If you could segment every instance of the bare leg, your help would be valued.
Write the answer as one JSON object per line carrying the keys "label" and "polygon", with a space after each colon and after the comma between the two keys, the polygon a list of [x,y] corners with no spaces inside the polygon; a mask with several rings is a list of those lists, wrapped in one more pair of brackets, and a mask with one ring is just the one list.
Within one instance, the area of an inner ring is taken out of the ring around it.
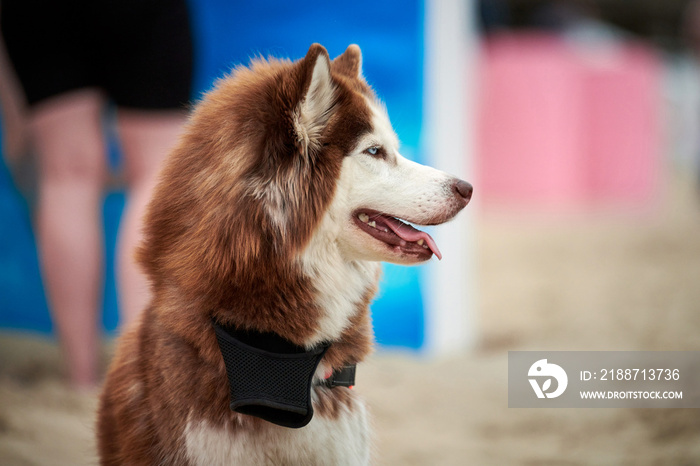
{"label": "bare leg", "polygon": [[142,239],[142,222],[163,160],[176,143],[185,119],[184,113],[128,110],[120,109],[118,113],[118,131],[124,158],[126,179],[128,186],[127,206],[122,218],[119,235],[118,280],[122,325],[128,325],[135,320],[148,303],[150,296],[147,279],[134,259],[135,248],[139,245]]}
{"label": "bare leg", "polygon": [[30,124],[40,161],[40,187],[38,211],[38,236],[41,264],[51,310],[66,360],[71,383],[79,388],[88,388],[96,385],[99,342],[98,320],[103,273],[103,252],[101,218],[102,187],[105,174],[105,161],[101,122],[102,98],[96,91],[84,90],[53,98],[39,105],[32,114]]}

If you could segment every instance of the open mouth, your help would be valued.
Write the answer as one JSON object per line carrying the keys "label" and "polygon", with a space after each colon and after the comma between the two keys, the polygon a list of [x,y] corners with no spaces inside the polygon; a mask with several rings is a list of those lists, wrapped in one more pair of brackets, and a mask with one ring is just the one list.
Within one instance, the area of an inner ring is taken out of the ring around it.
{"label": "open mouth", "polygon": [[362,230],[378,240],[383,242],[396,252],[405,255],[415,256],[421,260],[427,260],[434,254],[439,259],[443,258],[433,238],[428,234],[415,228],[399,218],[368,209],[360,209],[353,214],[353,218],[356,224]]}

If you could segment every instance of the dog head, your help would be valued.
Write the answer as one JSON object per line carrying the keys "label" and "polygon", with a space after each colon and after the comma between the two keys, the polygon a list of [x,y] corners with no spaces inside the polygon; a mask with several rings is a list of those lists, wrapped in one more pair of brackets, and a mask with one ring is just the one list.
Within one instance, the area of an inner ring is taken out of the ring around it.
{"label": "dog head", "polygon": [[[324,60],[317,63],[325,68],[319,74],[330,103],[334,101],[333,96],[352,92],[356,106],[349,116],[331,104],[327,124],[328,134],[319,133],[318,145],[332,148],[336,139],[331,134],[343,134],[338,139],[345,142],[340,172],[334,197],[324,217],[321,227],[317,233],[326,241],[330,239],[338,243],[345,260],[369,260],[408,264],[425,261],[434,254],[442,258],[438,248],[431,236],[415,228],[408,223],[420,225],[437,225],[454,217],[469,201],[472,191],[471,185],[435,169],[412,162],[400,155],[398,139],[392,128],[385,108],[365,82],[361,70],[361,55],[359,47],[352,45],[330,64],[330,74],[326,72]],[[360,120],[364,123],[353,130],[344,121],[350,116]]]}

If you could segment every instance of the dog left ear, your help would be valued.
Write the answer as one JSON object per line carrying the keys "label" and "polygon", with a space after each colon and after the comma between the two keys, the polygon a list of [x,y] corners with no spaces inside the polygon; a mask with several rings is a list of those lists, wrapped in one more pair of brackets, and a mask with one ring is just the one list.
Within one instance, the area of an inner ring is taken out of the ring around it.
{"label": "dog left ear", "polygon": [[333,60],[333,68],[340,73],[351,78],[360,78],[362,73],[362,57],[360,47],[355,44],[351,44],[344,53],[340,55]]}
{"label": "dog left ear", "polygon": [[329,55],[324,47],[319,44],[313,44],[302,61],[302,86],[305,91],[301,100],[295,116],[295,130],[299,141],[304,147],[306,151],[320,146],[320,136],[331,115],[335,99],[335,88],[331,76]]}

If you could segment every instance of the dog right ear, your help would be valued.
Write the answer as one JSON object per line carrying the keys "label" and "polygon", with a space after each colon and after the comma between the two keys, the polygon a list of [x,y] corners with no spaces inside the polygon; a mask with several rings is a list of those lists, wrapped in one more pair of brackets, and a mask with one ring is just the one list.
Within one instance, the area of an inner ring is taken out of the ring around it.
{"label": "dog right ear", "polygon": [[329,55],[325,48],[319,44],[313,44],[302,61],[302,82],[303,95],[296,112],[294,124],[298,139],[307,153],[309,149],[319,147],[321,134],[330,117],[335,98],[335,88],[331,76]]}

